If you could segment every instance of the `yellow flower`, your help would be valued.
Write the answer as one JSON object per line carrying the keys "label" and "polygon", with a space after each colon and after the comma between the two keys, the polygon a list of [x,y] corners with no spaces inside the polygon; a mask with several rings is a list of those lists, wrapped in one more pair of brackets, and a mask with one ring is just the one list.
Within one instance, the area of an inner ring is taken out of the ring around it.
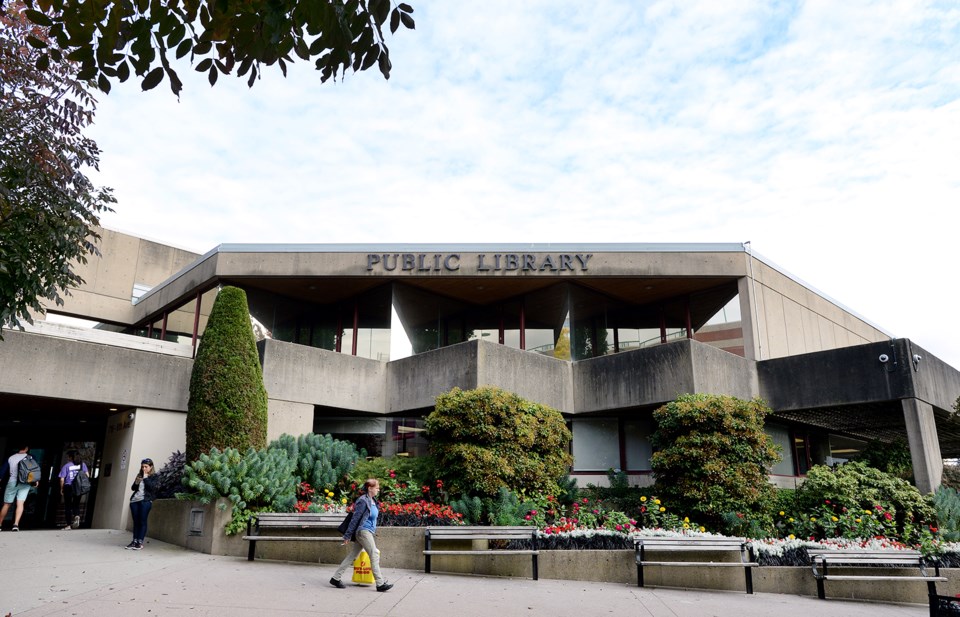
{"label": "yellow flower", "polygon": [[647,497],[645,496],[641,496],[640,500],[642,501],[640,502],[645,502],[647,501]]}
{"label": "yellow flower", "polygon": [[817,521],[816,517],[810,517],[810,521],[812,522],[816,522]]}
{"label": "yellow flower", "polygon": [[872,514],[872,511],[870,510],[864,510],[864,513],[867,514]]}
{"label": "yellow flower", "polygon": [[794,534],[790,534],[788,537],[788,539],[792,540],[796,538],[795,537]]}
{"label": "yellow flower", "polygon": [[348,500],[346,498],[342,498],[341,501],[342,504],[347,504]]}
{"label": "yellow flower", "polygon": [[688,523],[684,523],[683,527],[684,529],[688,529],[690,527]]}
{"label": "yellow flower", "polygon": [[664,507],[660,507],[659,510],[661,512],[665,512],[666,508]]}
{"label": "yellow flower", "polygon": [[784,516],[785,514],[785,512],[784,511],[780,511],[779,514],[780,516]]}
{"label": "yellow flower", "polygon": [[792,517],[791,516],[788,520],[788,522],[793,523],[795,519]]}
{"label": "yellow flower", "polygon": [[688,517],[684,517],[684,521],[685,523],[689,523],[689,519]]}
{"label": "yellow flower", "polygon": [[855,521],[857,523],[861,523],[861,519],[860,518],[856,518]]}
{"label": "yellow flower", "polygon": [[655,504],[660,505],[661,501],[659,499],[655,499],[654,502]]}
{"label": "yellow flower", "polygon": [[705,527],[703,526],[702,525],[699,529],[700,532],[705,532]]}
{"label": "yellow flower", "polygon": [[837,522],[839,520],[836,516],[832,516],[831,519],[833,522]]}

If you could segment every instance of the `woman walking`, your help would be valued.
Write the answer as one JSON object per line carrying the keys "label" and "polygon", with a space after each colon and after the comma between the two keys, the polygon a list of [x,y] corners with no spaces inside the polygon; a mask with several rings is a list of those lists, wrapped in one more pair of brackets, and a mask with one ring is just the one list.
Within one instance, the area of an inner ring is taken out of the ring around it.
{"label": "woman walking", "polygon": [[132,550],[142,550],[144,541],[147,531],[147,521],[157,489],[158,481],[154,474],[154,464],[151,458],[144,458],[141,463],[141,470],[137,476],[131,488],[133,492],[130,498],[130,508],[133,520],[133,540],[124,548]]}
{"label": "woman walking", "polygon": [[366,551],[370,559],[372,572],[376,583],[376,591],[385,592],[394,587],[382,577],[379,565],[379,553],[374,540],[379,512],[379,503],[376,498],[380,489],[378,479],[368,479],[363,486],[361,496],[354,502],[352,519],[343,537],[343,545],[353,543],[348,553],[330,580],[331,585],[338,588],[346,588],[341,579],[343,574],[353,563],[362,550]]}

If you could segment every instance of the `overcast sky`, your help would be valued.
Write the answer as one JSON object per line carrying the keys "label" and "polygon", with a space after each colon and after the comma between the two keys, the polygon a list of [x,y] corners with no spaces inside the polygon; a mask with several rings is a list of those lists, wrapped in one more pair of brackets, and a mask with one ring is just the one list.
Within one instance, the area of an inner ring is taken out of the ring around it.
{"label": "overcast sky", "polygon": [[146,94],[131,82],[102,97],[93,136],[103,150],[99,183],[114,187],[119,203],[104,225],[203,253],[221,243],[656,242],[746,242],[770,260],[893,335],[906,337],[960,369],[960,279],[957,275],[960,187],[960,12],[956,2],[626,2],[413,0],[417,28],[389,38],[394,69],[388,82],[373,70],[323,85],[311,65],[301,65],[286,79],[272,72],[248,91],[244,80],[222,78],[212,90],[203,77],[179,65],[185,88],[178,102],[165,84]]}

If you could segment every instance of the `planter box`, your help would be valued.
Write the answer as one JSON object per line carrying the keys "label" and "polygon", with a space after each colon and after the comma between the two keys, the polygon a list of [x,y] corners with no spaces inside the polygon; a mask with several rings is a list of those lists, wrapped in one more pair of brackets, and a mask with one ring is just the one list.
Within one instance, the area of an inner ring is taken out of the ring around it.
{"label": "planter box", "polygon": [[[240,539],[242,534],[227,537],[223,531],[230,518],[229,500],[219,500],[226,508],[219,511],[217,504],[203,505],[198,503],[166,499],[155,501],[150,518],[149,534],[152,538],[208,554],[247,557],[248,543]],[[636,585],[636,569],[633,550],[545,550],[540,552],[539,577],[545,579],[576,580]],[[644,573],[647,588],[659,586],[681,588],[744,591],[743,571],[737,568],[650,567]],[[827,598],[923,604],[928,604],[926,583],[912,581],[896,584],[874,581],[826,581]],[[529,555],[488,556],[438,555],[432,558],[433,573],[446,573],[529,578],[531,567]],[[423,529],[412,527],[383,527],[378,530],[377,545],[382,554],[382,567],[423,571]],[[258,542],[256,558],[337,565],[347,550],[336,542]],[[754,591],[760,593],[776,593],[816,597],[816,582],[809,567],[771,566],[753,568]],[[937,585],[938,595],[953,596],[960,592],[960,569],[941,569],[941,574],[951,580]]]}

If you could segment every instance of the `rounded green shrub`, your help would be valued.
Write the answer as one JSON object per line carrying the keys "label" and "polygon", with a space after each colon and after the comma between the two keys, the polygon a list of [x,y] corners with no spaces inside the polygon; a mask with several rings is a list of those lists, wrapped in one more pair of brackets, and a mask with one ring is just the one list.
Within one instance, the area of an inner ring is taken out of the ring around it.
{"label": "rounded green shrub", "polygon": [[[796,491],[796,505],[799,512],[809,513],[828,508],[836,518],[843,520],[842,515],[851,512],[871,512],[874,517],[878,514],[888,522],[880,521],[885,525],[889,525],[897,536],[905,541],[914,541],[916,531],[925,523],[934,519],[934,510],[929,500],[907,481],[869,466],[862,461],[853,461],[832,467],[817,465],[810,469],[804,482]],[[827,530],[823,535],[830,537],[837,534],[834,530]],[[826,517],[821,516],[819,522],[823,526]]]}
{"label": "rounded green shrub", "polygon": [[266,446],[267,424],[267,395],[263,382],[262,372],[253,332],[245,293],[240,289],[228,286],[220,290],[214,303],[196,355],[191,377],[186,426],[186,455],[188,461],[193,461],[213,447],[220,449],[233,448],[243,452],[249,448],[262,449]]}
{"label": "rounded green shrub", "polygon": [[496,496],[502,486],[514,492],[538,492],[557,493],[557,482],[565,475],[572,461],[568,451],[571,435],[560,412],[550,407],[525,400],[514,394],[492,386],[466,391],[456,388],[437,397],[434,411],[426,417],[425,427],[431,450],[444,481],[452,494]]}
{"label": "rounded green shrub", "polygon": [[295,438],[286,433],[269,444],[269,449],[280,448],[286,450],[290,458],[296,461],[296,474],[300,482],[306,482],[315,488],[333,489],[346,487],[348,475],[362,456],[353,442],[335,439],[330,435],[307,433]]}
{"label": "rounded green shrub", "polygon": [[760,399],[742,400],[734,397],[702,394],[686,394],[654,411],[653,417],[657,427],[650,440],[655,452],[651,458],[651,466],[656,479],[655,492],[677,511],[684,512],[708,528],[733,533],[742,532],[744,524],[755,532],[759,529],[772,529],[775,489],[768,481],[769,470],[780,458],[777,448],[763,429],[765,418],[771,411]]}

